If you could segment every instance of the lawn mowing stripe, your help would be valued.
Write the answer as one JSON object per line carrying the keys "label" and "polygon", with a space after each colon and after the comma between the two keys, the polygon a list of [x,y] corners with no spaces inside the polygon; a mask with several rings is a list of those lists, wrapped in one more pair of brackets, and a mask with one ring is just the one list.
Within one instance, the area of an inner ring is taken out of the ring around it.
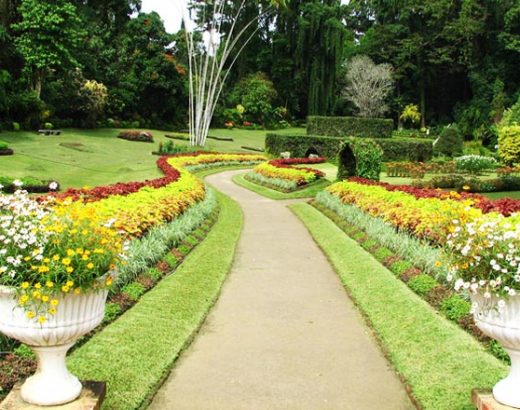
{"label": "lawn mowing stripe", "polygon": [[412,394],[425,410],[452,410],[475,409],[470,402],[471,389],[477,387],[490,387],[507,373],[506,366],[487,352],[475,339],[439,315],[424,301],[410,290],[389,271],[343,232],[329,219],[308,204],[296,204],[289,206],[306,226],[317,243],[327,256],[340,277],[346,289],[372,326],[387,356],[398,372],[412,389]]}
{"label": "lawn mowing stripe", "polygon": [[318,181],[312,184],[308,187],[294,192],[286,193],[280,192],[258,184],[249,181],[244,178],[244,174],[234,175],[232,179],[234,183],[265,197],[275,200],[283,200],[305,198],[310,198],[315,196],[319,192],[323,190],[326,186],[330,185],[330,182],[324,179]]}
{"label": "lawn mowing stripe", "polygon": [[124,410],[144,407],[168,373],[180,353],[189,343],[203,322],[206,315],[218,297],[222,285],[230,269],[233,260],[235,248],[241,232],[243,221],[242,212],[238,204],[222,194],[218,194],[221,211],[217,222],[205,240],[192,251],[172,276],[165,278],[153,289],[143,296],[139,302],[113,323],[72,354],[68,361],[71,371],[83,380],[107,380],[108,388],[107,398],[102,409]]}

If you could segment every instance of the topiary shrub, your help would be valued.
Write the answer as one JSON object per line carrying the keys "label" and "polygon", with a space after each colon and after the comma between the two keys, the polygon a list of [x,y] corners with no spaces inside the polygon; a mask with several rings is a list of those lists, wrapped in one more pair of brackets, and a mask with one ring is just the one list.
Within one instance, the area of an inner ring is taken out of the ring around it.
{"label": "topiary shrub", "polygon": [[314,116],[309,116],[307,120],[307,134],[312,135],[318,135],[338,137],[348,137],[385,138],[391,138],[394,127],[394,122],[390,119],[351,117],[336,117]]}
{"label": "topiary shrub", "polygon": [[306,158],[308,153],[312,153],[322,157],[326,157],[332,161],[337,157],[340,147],[340,139],[333,137],[327,137],[308,135],[289,135],[273,133],[267,133],[265,143],[265,149],[267,153],[275,157],[280,157],[281,152],[291,152],[291,157],[298,158]]}
{"label": "topiary shrub", "polygon": [[463,138],[459,130],[456,126],[447,126],[442,132],[440,136],[434,145],[434,152],[437,154],[446,156],[451,157],[462,154],[463,150]]}
{"label": "topiary shrub", "polygon": [[515,125],[505,126],[499,128],[498,133],[498,151],[500,159],[505,163],[509,165],[520,163],[520,124],[513,124]]}
{"label": "topiary shrub", "polygon": [[409,138],[378,138],[373,140],[382,148],[384,153],[383,158],[383,162],[398,161],[423,162],[431,160],[433,156],[433,148],[432,141],[427,139]]}
{"label": "topiary shrub", "polygon": [[351,176],[356,176],[374,180],[379,180],[381,169],[383,155],[383,151],[377,143],[370,139],[363,139],[349,138],[342,143],[338,157],[339,163],[337,178],[341,180]]}

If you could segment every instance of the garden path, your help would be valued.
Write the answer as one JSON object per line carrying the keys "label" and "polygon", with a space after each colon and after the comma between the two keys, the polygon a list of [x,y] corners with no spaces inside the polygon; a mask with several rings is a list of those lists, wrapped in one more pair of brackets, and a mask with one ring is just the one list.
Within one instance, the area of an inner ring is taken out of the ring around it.
{"label": "garden path", "polygon": [[208,176],[208,182],[240,203],[245,215],[245,222],[232,270],[223,288],[221,296],[202,327],[198,336],[178,361],[169,378],[157,394],[150,408],[155,410],[174,409],[249,409],[307,409],[406,410],[414,408],[398,378],[385,359],[372,335],[325,257],[305,228],[283,202],[267,199],[232,183],[231,179],[239,170]]}

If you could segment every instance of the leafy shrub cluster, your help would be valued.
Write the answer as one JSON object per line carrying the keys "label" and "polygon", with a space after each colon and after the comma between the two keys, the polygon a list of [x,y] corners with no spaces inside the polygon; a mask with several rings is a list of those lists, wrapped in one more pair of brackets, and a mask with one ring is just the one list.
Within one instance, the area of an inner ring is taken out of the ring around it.
{"label": "leafy shrub cluster", "polygon": [[440,136],[434,145],[434,151],[436,154],[451,157],[462,154],[463,150],[463,138],[461,133],[457,126],[449,126],[445,127]]}
{"label": "leafy shrub cluster", "polygon": [[478,155],[465,155],[454,159],[457,170],[465,171],[476,175],[486,170],[494,169],[499,164],[493,157],[489,157]]}
{"label": "leafy shrub cluster", "polygon": [[0,156],[3,155],[13,155],[13,150],[9,148],[8,143],[0,140]]}
{"label": "leafy shrub cluster", "polygon": [[498,178],[489,179],[467,178],[458,174],[451,174],[447,175],[435,177],[428,181],[418,181],[416,180],[412,182],[413,186],[420,188],[441,189],[453,189],[459,192],[470,192],[474,193],[489,192],[498,192],[515,191],[520,190],[520,176],[508,175],[499,176]]}
{"label": "leafy shrub cluster", "polygon": [[341,180],[350,176],[356,176],[374,180],[379,180],[381,169],[383,153],[382,149],[377,143],[370,139],[363,139],[349,138],[342,143],[339,156],[339,164],[337,178]]}
{"label": "leafy shrub cluster", "polygon": [[200,151],[202,147],[195,147],[188,145],[184,145],[176,144],[171,140],[164,143],[159,143],[158,154],[163,155],[172,155],[182,153],[187,153],[191,152]]}
{"label": "leafy shrub cluster", "polygon": [[150,132],[144,131],[134,130],[132,131],[122,131],[118,136],[118,138],[125,139],[125,140],[143,142],[147,142],[154,143],[153,136]]}
{"label": "leafy shrub cluster", "polygon": [[383,149],[383,162],[395,161],[425,162],[431,160],[433,156],[433,148],[432,141],[428,139],[396,138],[378,138],[373,140]]}
{"label": "leafy shrub cluster", "polygon": [[309,116],[307,120],[307,133],[310,135],[319,135],[345,138],[346,137],[388,138],[392,136],[394,125],[393,121],[389,119],[354,117],[337,117]]}
{"label": "leafy shrub cluster", "polygon": [[17,179],[9,177],[4,176],[0,176],[0,184],[2,187],[0,190],[6,193],[14,193],[18,189],[19,189],[15,183],[15,181],[22,183],[22,188],[30,193],[46,193],[51,191],[55,191],[59,190],[59,183],[55,181],[51,181],[43,180],[37,178],[31,177],[25,177]]}
{"label": "leafy shrub cluster", "polygon": [[513,124],[515,125],[505,126],[500,128],[498,132],[498,151],[500,158],[505,164],[509,165],[520,164],[520,124]]}

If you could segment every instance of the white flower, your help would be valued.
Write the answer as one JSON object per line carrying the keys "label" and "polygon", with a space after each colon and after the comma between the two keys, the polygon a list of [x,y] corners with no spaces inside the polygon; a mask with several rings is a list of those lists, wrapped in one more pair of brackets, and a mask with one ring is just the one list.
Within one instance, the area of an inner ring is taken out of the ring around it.
{"label": "white flower", "polygon": [[16,187],[21,187],[23,186],[23,182],[17,179],[13,180],[12,184]]}
{"label": "white flower", "polygon": [[55,190],[58,188],[58,183],[55,181],[51,182],[49,185],[49,189],[54,191]]}

